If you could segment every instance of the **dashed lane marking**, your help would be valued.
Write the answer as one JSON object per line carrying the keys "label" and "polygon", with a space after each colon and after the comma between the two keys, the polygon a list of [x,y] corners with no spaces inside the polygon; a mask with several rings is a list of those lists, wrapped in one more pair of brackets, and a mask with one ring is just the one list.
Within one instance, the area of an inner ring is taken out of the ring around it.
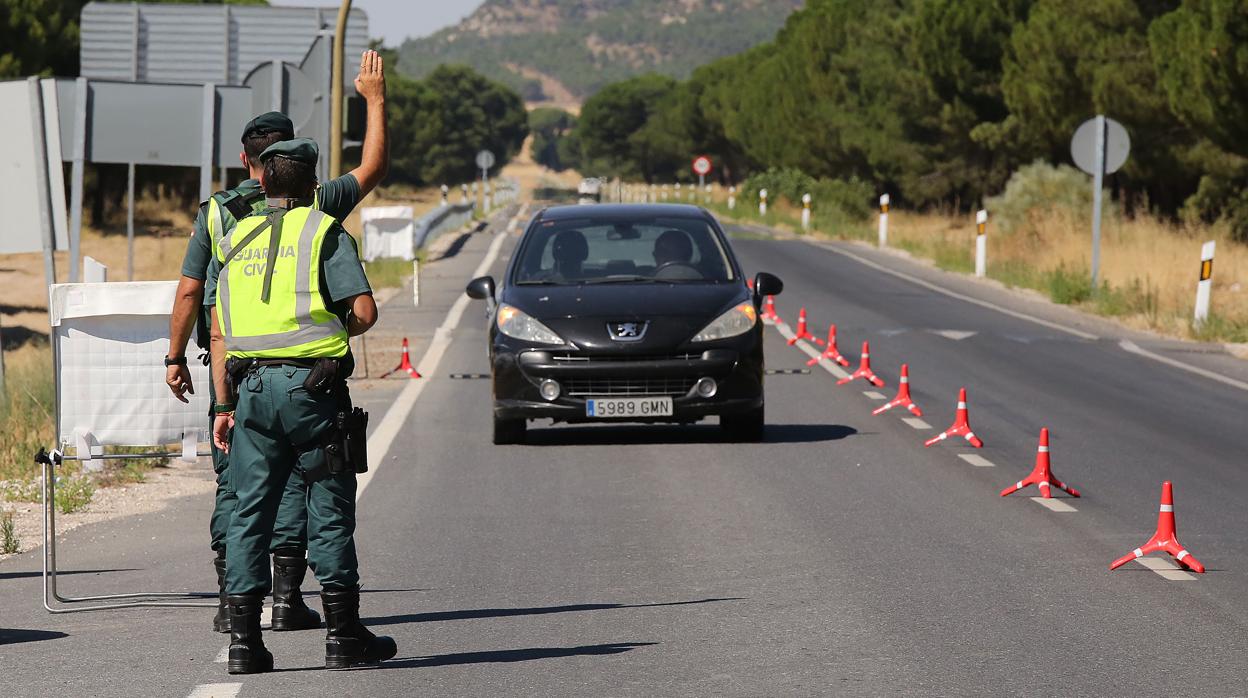
{"label": "dashed lane marking", "polygon": [[863,391],[863,395],[870,399],[875,400],[884,400],[888,398],[884,395],[875,391]]}
{"label": "dashed lane marking", "polygon": [[229,648],[229,644],[226,644],[219,652],[214,659],[214,663],[224,663],[228,661]]}
{"label": "dashed lane marking", "polygon": [[1123,350],[1152,360],[1202,376],[1229,386],[1248,391],[1248,383],[1231,378],[1206,369],[1201,368],[1146,350],[1129,340],[1121,340],[1119,345]]}
{"label": "dashed lane marking", "polygon": [[1136,562],[1152,571],[1162,577],[1170,581],[1194,581],[1197,577],[1181,569],[1165,559],[1153,557],[1142,557],[1134,560]]}
{"label": "dashed lane marking", "polygon": [[[369,460],[368,471],[357,476],[357,502],[362,495],[372,478],[385,461],[391,446],[407,420],[418,398],[430,381],[423,379],[408,382],[404,389],[396,399],[367,443]],[[449,310],[441,326],[437,328],[428,348],[417,365],[417,371],[424,376],[433,376],[451,341],[451,336],[471,301],[466,295],[460,295]],[[484,258],[473,273],[471,279],[485,274],[498,258],[502,245],[509,238],[505,232],[497,232]],[[513,220],[523,215],[525,208],[521,208]]]}
{"label": "dashed lane marking", "polygon": [[995,464],[980,455],[972,453],[968,454],[964,453],[962,454],[958,454],[958,457],[976,467],[995,467]]}
{"label": "dashed lane marking", "polygon": [[916,430],[921,430],[932,429],[931,425],[920,418],[914,417],[909,417],[907,418],[903,418],[902,421]]}
{"label": "dashed lane marking", "polygon": [[944,330],[928,330],[932,333],[955,341],[960,341],[976,335],[978,333],[974,331]]}
{"label": "dashed lane marking", "polygon": [[188,698],[235,698],[239,693],[242,687],[242,683],[215,683],[211,684],[202,684],[195,687],[193,691],[189,694]]}
{"label": "dashed lane marking", "polygon": [[1036,497],[1029,497],[1032,501],[1053,511],[1063,513],[1077,512],[1076,508],[1059,499]]}
{"label": "dashed lane marking", "polygon": [[1059,323],[1049,321],[1024,313],[1001,307],[999,305],[957,292],[882,265],[848,251],[825,245],[815,245],[821,248],[856,261],[866,266],[953,298],[1043,326],[1090,341],[1099,339],[1096,335],[1078,330]]}

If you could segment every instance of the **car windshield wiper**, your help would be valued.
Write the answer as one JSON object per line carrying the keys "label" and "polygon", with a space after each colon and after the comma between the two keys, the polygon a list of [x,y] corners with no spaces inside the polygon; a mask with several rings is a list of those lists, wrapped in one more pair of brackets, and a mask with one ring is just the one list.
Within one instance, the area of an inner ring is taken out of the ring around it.
{"label": "car windshield wiper", "polygon": [[533,280],[517,281],[515,285],[521,286],[534,285],[568,285],[562,282],[551,280],[537,279],[539,280]]}
{"label": "car windshield wiper", "polygon": [[649,283],[660,282],[660,280],[650,277],[633,275],[635,276],[616,276],[586,280],[579,282],[588,285],[619,283],[637,283],[642,282]]}

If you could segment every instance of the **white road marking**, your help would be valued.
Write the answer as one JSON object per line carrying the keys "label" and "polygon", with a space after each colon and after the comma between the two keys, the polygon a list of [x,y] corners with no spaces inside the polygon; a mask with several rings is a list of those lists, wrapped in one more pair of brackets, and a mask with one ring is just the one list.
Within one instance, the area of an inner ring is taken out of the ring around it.
{"label": "white road marking", "polygon": [[942,330],[929,330],[934,334],[956,341],[960,341],[975,335],[978,333],[974,331]]}
{"label": "white road marking", "polygon": [[932,429],[931,425],[924,421],[923,419],[915,417],[908,417],[901,420],[916,430],[921,430]]}
{"label": "white road marking", "polygon": [[854,260],[864,265],[944,295],[1059,331],[1087,340],[1097,340],[1098,336],[1057,323],[1048,321],[1028,314],[1003,308],[993,303],[959,293],[932,283],[889,268],[848,251],[829,246],[812,243],[821,248]]}
{"label": "white road marking", "polygon": [[[471,300],[462,293],[453,304],[442,324],[437,328],[428,348],[416,367],[423,379],[409,381],[382,419],[376,430],[368,440],[367,446],[369,458],[368,471],[357,476],[357,502],[372,478],[385,461],[392,444],[406,422],[417,400],[432,376],[436,374],[437,367],[451,342],[451,335],[458,325]],[[509,238],[505,232],[497,232],[484,258],[473,273],[472,278],[484,275],[497,259],[503,243]],[[523,207],[515,218],[523,214]]]}
{"label": "white road marking", "polygon": [[875,400],[884,400],[888,398],[884,395],[874,391],[863,391],[863,395],[870,399]]}
{"label": "white road marking", "polygon": [[228,644],[221,649],[214,659],[214,663],[224,663],[228,661],[229,647],[231,646]]}
{"label": "white road marking", "polygon": [[239,693],[242,687],[242,683],[216,683],[212,684],[203,684],[196,686],[194,690],[189,694],[188,698],[235,698]]}
{"label": "white road marking", "polygon": [[981,467],[995,467],[995,464],[978,454],[972,453],[965,453],[963,454],[958,454],[958,457],[974,466]]}
{"label": "white road marking", "polygon": [[1072,512],[1077,512],[1077,509],[1060,499],[1038,497],[1030,497],[1031,500],[1055,512],[1067,513]]}
{"label": "white road marking", "polygon": [[1154,557],[1143,557],[1133,560],[1164,578],[1171,581],[1194,581],[1196,577],[1178,567],[1166,559]]}
{"label": "white road marking", "polygon": [[1125,339],[1119,342],[1119,347],[1128,352],[1177,368],[1181,369],[1242,390],[1248,391],[1248,383],[1234,379],[1212,371],[1195,366],[1143,349],[1133,342]]}

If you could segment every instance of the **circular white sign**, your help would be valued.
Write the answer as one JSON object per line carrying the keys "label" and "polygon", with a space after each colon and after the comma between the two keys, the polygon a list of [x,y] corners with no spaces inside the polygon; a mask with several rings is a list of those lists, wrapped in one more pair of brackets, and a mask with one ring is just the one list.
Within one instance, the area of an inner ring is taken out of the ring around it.
{"label": "circular white sign", "polygon": [[486,170],[490,169],[495,163],[495,157],[493,153],[487,150],[480,150],[476,156],[476,164],[479,169]]}
{"label": "circular white sign", "polygon": [[695,173],[701,176],[711,173],[712,163],[709,157],[705,156],[698,156],[693,162],[692,166]]}
{"label": "circular white sign", "polygon": [[[1086,121],[1078,127],[1071,141],[1071,154],[1075,165],[1088,174],[1095,174],[1096,162],[1097,118],[1095,117]],[[1130,140],[1126,130],[1120,123],[1105,116],[1105,164],[1104,174],[1110,174],[1120,169],[1127,159],[1130,149]]]}

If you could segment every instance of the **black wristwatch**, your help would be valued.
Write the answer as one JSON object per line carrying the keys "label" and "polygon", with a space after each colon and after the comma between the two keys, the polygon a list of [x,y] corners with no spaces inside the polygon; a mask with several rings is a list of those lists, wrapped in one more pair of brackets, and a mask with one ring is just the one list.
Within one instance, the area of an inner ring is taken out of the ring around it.
{"label": "black wristwatch", "polygon": [[164,364],[166,367],[171,366],[187,366],[187,359],[185,355],[175,358],[171,358],[167,356],[164,357]]}

